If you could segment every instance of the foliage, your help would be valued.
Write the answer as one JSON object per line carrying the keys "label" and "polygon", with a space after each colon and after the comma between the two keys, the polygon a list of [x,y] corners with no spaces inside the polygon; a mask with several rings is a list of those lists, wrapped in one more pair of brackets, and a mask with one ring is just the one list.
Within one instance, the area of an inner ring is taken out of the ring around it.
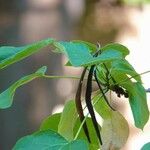
{"label": "foliage", "polygon": [[141,150],[149,150],[150,148],[150,142],[148,143],[147,143],[143,146]]}
{"label": "foliage", "polygon": [[[86,94],[88,95],[85,97],[86,101],[89,94],[89,99],[93,100],[85,104],[88,108],[91,118],[88,115],[84,116],[81,100],[80,103],[76,102],[81,99],[82,80],[79,85],[75,100],[71,100],[66,103],[62,112],[58,114],[54,114],[45,119],[41,125],[40,129],[35,133],[24,137],[19,140],[14,147],[13,150],[23,150],[28,149],[45,150],[43,149],[53,150],[57,149],[64,150],[68,150],[81,149],[85,150],[89,149],[94,150],[98,149],[107,150],[111,148],[116,149],[120,149],[127,141],[129,130],[128,124],[126,120],[118,111],[113,109],[105,94],[109,91],[112,91],[116,93],[118,97],[123,96],[127,98],[132,111],[135,124],[137,128],[143,129],[149,118],[149,113],[146,96],[146,92],[142,84],[141,78],[140,76],[126,59],[126,57],[129,53],[129,50],[123,45],[116,43],[112,43],[102,47],[98,47],[92,43],[76,40],[78,41],[62,42],[56,41],[52,39],[46,39],[33,44],[20,47],[12,47],[6,46],[0,47],[0,69],[6,68],[10,65],[19,61],[37,52],[42,48],[52,45],[55,49],[54,52],[66,54],[68,61],[66,66],[78,67],[82,67],[89,71]],[[46,66],[43,66],[35,72],[20,79],[13,84],[7,89],[0,94],[0,109],[9,108],[13,103],[13,98],[17,88],[37,78],[59,78],[54,76],[45,75],[46,70]],[[94,76],[99,88],[98,92],[92,94],[90,79],[90,75]],[[95,111],[103,120],[102,126],[96,122],[96,117],[94,120]],[[150,146],[149,144],[143,147],[143,150]],[[98,131],[100,131],[101,137],[98,137]],[[102,146],[99,142],[100,138],[102,139]],[[81,102],[81,108],[78,107]],[[94,97],[91,98],[91,93]],[[93,73],[91,69],[91,68],[93,68]],[[90,103],[92,103],[90,107]]]}
{"label": "foliage", "polygon": [[145,4],[149,4],[150,2],[150,0],[122,0],[125,4],[132,5],[136,5]]}
{"label": "foliage", "polygon": [[82,140],[76,140],[69,142],[63,137],[57,133],[53,131],[49,130],[44,130],[46,131],[41,131],[27,136],[23,138],[18,141],[13,149],[14,150],[28,150],[26,149],[32,150],[51,149],[58,150],[56,149],[64,150],[68,150],[70,149],[75,150],[79,148],[84,149],[82,150],[87,150],[88,148],[87,144]]}

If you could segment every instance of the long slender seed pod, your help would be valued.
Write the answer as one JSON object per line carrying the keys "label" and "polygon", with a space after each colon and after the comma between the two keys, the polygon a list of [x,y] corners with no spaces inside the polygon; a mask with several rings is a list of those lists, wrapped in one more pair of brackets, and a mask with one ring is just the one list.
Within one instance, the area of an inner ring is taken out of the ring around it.
{"label": "long slender seed pod", "polygon": [[85,97],[86,103],[89,113],[90,113],[93,124],[98,138],[101,145],[102,145],[102,141],[100,133],[98,126],[98,125],[95,115],[91,101],[92,86],[92,78],[95,65],[94,65],[92,66],[91,66],[88,77],[86,90]]}
{"label": "long slender seed pod", "polygon": [[110,105],[104,92],[103,91],[103,90],[99,82],[96,74],[96,69],[94,72],[94,76],[98,86],[104,98],[104,99],[109,107],[113,110],[115,111],[115,109]]}
{"label": "long slender seed pod", "polygon": [[[82,88],[83,81],[87,68],[88,67],[84,68],[84,69],[81,76],[78,86],[77,92],[76,93],[75,100],[77,111],[79,115],[80,121],[82,122],[83,121],[85,117],[83,111],[81,100],[81,96]],[[86,122],[83,124],[83,129],[86,136],[89,142],[90,144],[91,142],[90,138],[89,133]]]}

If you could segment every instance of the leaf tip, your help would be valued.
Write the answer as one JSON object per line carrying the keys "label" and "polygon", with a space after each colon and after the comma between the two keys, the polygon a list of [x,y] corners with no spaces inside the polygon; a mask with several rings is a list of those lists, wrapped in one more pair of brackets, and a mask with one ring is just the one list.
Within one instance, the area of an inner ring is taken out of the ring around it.
{"label": "leaf tip", "polygon": [[41,68],[36,71],[36,73],[38,73],[44,75],[47,70],[47,66],[42,66]]}

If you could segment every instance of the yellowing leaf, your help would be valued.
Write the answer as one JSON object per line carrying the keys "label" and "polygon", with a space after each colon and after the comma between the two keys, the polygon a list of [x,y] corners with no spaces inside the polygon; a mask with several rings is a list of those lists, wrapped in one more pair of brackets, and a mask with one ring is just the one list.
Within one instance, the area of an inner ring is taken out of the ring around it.
{"label": "yellowing leaf", "polygon": [[101,130],[102,140],[103,144],[101,148],[101,150],[109,150],[109,149],[113,150],[120,149],[126,143],[129,133],[129,129],[128,124],[124,117],[118,112],[111,109],[100,95],[96,95],[93,99],[94,103],[97,102],[94,107],[97,112],[104,120]]}
{"label": "yellowing leaf", "polygon": [[103,144],[101,148],[103,149],[101,150],[110,150],[108,149],[114,150],[122,148],[126,142],[128,138],[129,133],[129,129],[128,124],[126,120],[124,118],[120,113],[116,111],[112,111],[111,118],[104,120],[104,121],[101,131],[102,136],[102,140]]}

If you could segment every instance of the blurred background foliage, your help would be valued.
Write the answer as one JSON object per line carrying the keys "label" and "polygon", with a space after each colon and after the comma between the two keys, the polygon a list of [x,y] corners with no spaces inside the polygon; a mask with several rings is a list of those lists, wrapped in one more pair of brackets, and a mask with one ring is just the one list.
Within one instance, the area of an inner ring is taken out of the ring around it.
{"label": "blurred background foliage", "polygon": [[[148,63],[148,58],[144,55],[135,56],[134,54],[140,51],[138,46],[139,42],[144,45],[148,44],[149,34],[149,25],[150,11],[149,0],[70,0],[14,0],[8,1],[4,0],[0,0],[0,45],[13,45],[17,46],[22,45],[50,37],[60,40],[67,40],[78,39],[90,41],[96,44],[98,42],[102,45],[113,42],[120,42],[133,49],[131,58],[129,58],[138,71],[146,71],[148,65],[142,66],[140,60],[141,59],[145,58],[143,65]],[[50,114],[55,112],[56,108],[59,110],[59,106],[63,105],[65,101],[74,98],[74,94],[76,89],[76,81],[63,79],[55,80],[38,79],[27,85],[20,88],[15,96],[15,101],[13,105],[10,109],[0,110],[0,150],[10,150],[17,140],[21,137],[38,129],[42,120]],[[48,74],[55,75],[62,75],[66,74],[75,75],[79,75],[81,70],[79,69],[68,68],[63,66],[66,61],[65,57],[57,54],[52,53],[50,48],[46,48],[46,49],[31,57],[9,67],[8,69],[0,71],[0,93],[22,76],[33,72],[43,65],[48,65]],[[146,135],[146,139],[141,140],[141,138],[137,139],[137,143],[132,143],[134,140],[137,133],[142,133],[131,125],[131,136],[129,137],[129,141],[122,150],[128,149],[132,150],[138,148],[134,146],[140,146],[150,139],[150,135]],[[120,110],[129,120],[133,124],[132,120],[127,112],[130,111],[126,102],[114,103],[114,107]],[[145,78],[144,78],[147,82],[146,86],[150,85],[150,82]],[[145,48],[147,51],[147,47],[142,47],[143,53]],[[137,59],[139,63],[137,65]]]}
{"label": "blurred background foliage", "polygon": [[150,1],[150,0],[123,0],[124,3],[128,5],[137,5],[142,4],[140,5],[144,4],[148,4]]}

